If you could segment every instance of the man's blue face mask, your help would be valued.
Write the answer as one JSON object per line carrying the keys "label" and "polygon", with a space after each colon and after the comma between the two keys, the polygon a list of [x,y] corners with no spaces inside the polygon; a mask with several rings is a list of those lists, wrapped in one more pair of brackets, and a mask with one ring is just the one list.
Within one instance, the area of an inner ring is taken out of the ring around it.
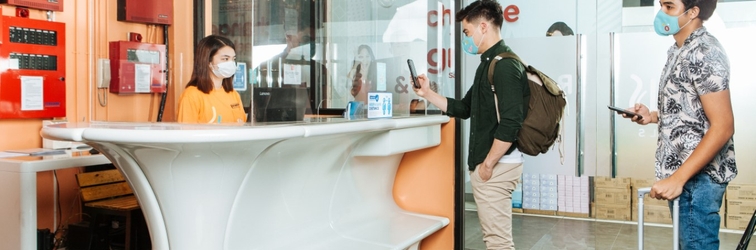
{"label": "man's blue face mask", "polygon": [[654,21],[654,28],[657,34],[663,36],[667,36],[676,34],[684,27],[689,24],[693,20],[691,19],[684,25],[681,28],[678,21],[680,16],[685,15],[689,9],[688,9],[679,16],[671,16],[660,10],[657,14]]}
{"label": "man's blue face mask", "polygon": [[[464,52],[471,55],[477,55],[479,50],[479,45],[482,44],[483,38],[485,35],[484,33],[482,38],[481,36],[481,41],[477,46],[474,41],[473,36],[475,33],[471,34],[471,36],[467,36],[466,34],[462,33],[461,45]],[[474,31],[477,32],[477,26]]]}

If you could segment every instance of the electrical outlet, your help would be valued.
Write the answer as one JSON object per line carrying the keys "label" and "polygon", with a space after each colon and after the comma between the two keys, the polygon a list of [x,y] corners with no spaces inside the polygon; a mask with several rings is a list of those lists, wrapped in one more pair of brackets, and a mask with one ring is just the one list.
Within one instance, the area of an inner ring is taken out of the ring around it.
{"label": "electrical outlet", "polygon": [[108,88],[110,84],[111,79],[110,60],[108,59],[102,59],[102,58],[97,60],[97,88]]}

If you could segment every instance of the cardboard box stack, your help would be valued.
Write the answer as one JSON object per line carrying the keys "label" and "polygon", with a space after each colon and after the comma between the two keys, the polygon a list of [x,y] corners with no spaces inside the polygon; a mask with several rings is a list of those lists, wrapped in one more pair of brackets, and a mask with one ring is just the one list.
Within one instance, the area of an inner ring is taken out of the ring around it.
{"label": "cardboard box stack", "polygon": [[557,175],[541,174],[540,177],[540,210],[553,211],[557,211],[558,201],[557,182]]}
{"label": "cardboard box stack", "polygon": [[[659,223],[670,224],[672,223],[672,219],[667,200],[659,200],[651,198],[649,195],[645,195],[643,200],[644,202],[644,221],[648,223]],[[633,178],[631,181],[632,197],[631,195],[632,203],[631,201],[632,206],[631,215],[633,221],[638,221],[638,207],[639,203],[638,198],[638,189],[640,188],[651,187],[656,182],[656,178]]]}
{"label": "cardboard box stack", "polygon": [[538,174],[532,174],[524,173],[522,176],[522,189],[523,194],[522,209],[532,209],[536,210],[540,209],[540,178]]}
{"label": "cardboard box stack", "polygon": [[588,176],[578,177],[559,175],[558,178],[558,214],[560,215],[576,217],[589,217],[590,207],[590,182]]}
{"label": "cardboard box stack", "polygon": [[744,230],[748,224],[756,208],[756,185],[733,184],[729,184],[726,191],[726,227],[732,229]]}
{"label": "cardboard box stack", "polygon": [[620,178],[600,177],[594,177],[596,218],[601,219],[618,220],[631,221],[631,188],[630,178]]}

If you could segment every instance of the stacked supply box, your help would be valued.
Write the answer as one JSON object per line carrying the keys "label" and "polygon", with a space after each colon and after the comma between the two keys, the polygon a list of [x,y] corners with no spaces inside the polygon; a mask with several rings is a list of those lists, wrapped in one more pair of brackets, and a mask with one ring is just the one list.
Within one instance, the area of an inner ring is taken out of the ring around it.
{"label": "stacked supply box", "polygon": [[522,183],[518,183],[515,190],[513,191],[512,196],[512,206],[513,208],[522,209],[523,198]]}
{"label": "stacked supply box", "polygon": [[[574,209],[576,213],[585,214],[590,214],[590,203],[591,199],[590,192],[591,188],[590,187],[590,178],[587,176],[583,176],[581,177],[573,177],[573,189]],[[580,188],[579,193],[580,202],[578,203],[577,199],[578,191],[577,186],[581,187]],[[580,209],[578,212],[578,205]]]}
{"label": "stacked supply box", "polygon": [[631,188],[630,178],[594,177],[595,199],[596,218],[601,219],[618,220],[631,221]]}
{"label": "stacked supply box", "polygon": [[558,207],[559,215],[578,217],[589,217],[590,208],[590,189],[589,185],[590,183],[588,176],[578,177],[560,175],[558,178]]}
{"label": "stacked supply box", "polygon": [[522,201],[522,209],[531,209],[536,210],[540,209],[540,178],[538,174],[532,174],[524,173],[522,176],[522,192],[523,196]]}
{"label": "stacked supply box", "polygon": [[[567,209],[567,202],[569,195],[570,205],[572,205],[572,200],[571,196],[572,192],[568,192],[566,188],[568,184],[567,178],[569,178],[570,191],[572,190],[572,176],[558,175],[557,187],[558,199],[557,198],[558,204],[558,215],[563,215],[562,213],[568,212]],[[572,208],[572,206],[569,207]]]}
{"label": "stacked supply box", "polygon": [[732,229],[744,230],[747,226],[756,208],[756,185],[734,184],[729,184],[726,191],[726,227]]}
{"label": "stacked supply box", "polygon": [[558,201],[557,182],[558,184],[557,175],[545,174],[540,174],[540,210],[551,211],[557,211]]}
{"label": "stacked supply box", "polygon": [[[665,200],[659,200],[651,198],[649,195],[644,195],[644,222],[672,224],[671,214],[669,208],[668,202]],[[655,178],[631,178],[632,197],[632,207],[631,216],[633,221],[637,221],[638,214],[637,214],[639,202],[638,199],[638,189],[640,188],[651,187],[656,182]]]}

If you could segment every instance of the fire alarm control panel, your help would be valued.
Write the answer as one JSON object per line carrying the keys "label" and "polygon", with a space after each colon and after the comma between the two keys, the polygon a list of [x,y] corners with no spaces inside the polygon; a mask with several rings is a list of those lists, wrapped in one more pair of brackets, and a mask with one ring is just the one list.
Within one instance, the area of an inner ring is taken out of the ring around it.
{"label": "fire alarm control panel", "polygon": [[0,0],[0,3],[27,7],[37,9],[57,11],[63,11],[63,0]]}
{"label": "fire alarm control panel", "polygon": [[0,72],[0,119],[66,117],[65,55],[65,24],[56,22],[6,16],[1,16],[0,21]]}
{"label": "fire alarm control panel", "polygon": [[111,73],[110,90],[111,93],[125,94],[144,93],[160,93],[165,92],[166,88],[165,79],[166,49],[165,45],[147,43],[123,41],[114,41],[109,43]]}
{"label": "fire alarm control panel", "polygon": [[140,23],[157,24],[172,25],[173,8],[173,4],[162,1],[148,0],[117,0],[117,21],[124,21]]}

